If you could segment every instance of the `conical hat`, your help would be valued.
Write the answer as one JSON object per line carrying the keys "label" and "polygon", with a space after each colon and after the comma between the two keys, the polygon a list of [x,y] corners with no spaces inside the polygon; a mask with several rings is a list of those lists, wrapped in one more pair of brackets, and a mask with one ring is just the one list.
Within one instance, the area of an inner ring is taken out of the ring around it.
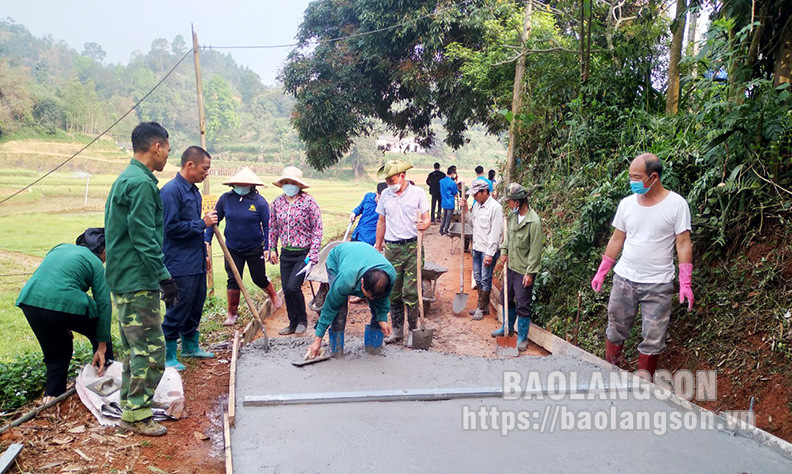
{"label": "conical hat", "polygon": [[248,185],[265,186],[264,182],[248,167],[243,167],[233,176],[222,184],[227,185],[231,185],[235,184],[242,185]]}
{"label": "conical hat", "polygon": [[274,185],[281,188],[285,180],[293,181],[302,189],[310,187],[303,179],[302,171],[298,168],[293,166],[285,166],[282,172],[282,176],[278,180],[273,182]]}
{"label": "conical hat", "polygon": [[386,179],[392,176],[400,173],[405,172],[413,167],[411,164],[399,159],[394,159],[386,162],[383,166],[378,169],[377,175],[378,179]]}

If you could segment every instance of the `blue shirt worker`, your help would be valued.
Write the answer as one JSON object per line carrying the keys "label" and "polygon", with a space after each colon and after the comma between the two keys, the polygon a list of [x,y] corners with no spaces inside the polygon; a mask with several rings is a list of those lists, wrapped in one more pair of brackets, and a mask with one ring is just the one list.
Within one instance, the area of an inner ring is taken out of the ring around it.
{"label": "blue shirt worker", "polygon": [[474,171],[476,172],[477,176],[473,181],[480,180],[482,180],[488,184],[488,189],[491,194],[493,191],[493,182],[484,175],[484,168],[480,165],[476,167]]}
{"label": "blue shirt worker", "polygon": [[163,205],[164,227],[163,252],[165,264],[179,289],[178,301],[166,305],[166,311],[162,326],[166,344],[166,367],[174,367],[180,371],[186,367],[177,360],[177,347],[179,336],[182,341],[181,357],[212,358],[213,354],[199,349],[199,326],[207,293],[206,278],[206,256],[204,242],[204,230],[218,222],[215,210],[210,211],[201,218],[202,198],[196,184],[204,181],[211,166],[211,157],[202,147],[192,146],[184,151],[181,158],[181,169],[174,178],[163,186],[160,192]]}
{"label": "blue shirt worker", "polygon": [[376,211],[377,203],[380,195],[383,190],[387,188],[386,184],[383,182],[378,184],[376,193],[371,192],[366,194],[360,204],[354,209],[350,215],[350,222],[354,222],[357,217],[361,216],[358,224],[352,234],[352,241],[359,241],[367,243],[373,246],[376,240],[376,229],[379,216]]}
{"label": "blue shirt worker", "polygon": [[443,209],[443,218],[440,229],[440,235],[447,235],[455,207],[456,199],[459,189],[455,180],[456,174],[456,167],[452,166],[447,169],[447,176],[440,181],[441,206]]}
{"label": "blue shirt worker", "polygon": [[389,299],[396,277],[396,271],[393,265],[372,246],[361,242],[350,242],[340,244],[331,250],[328,256],[326,266],[329,279],[329,289],[316,326],[314,343],[309,347],[307,358],[313,358],[319,355],[322,340],[327,329],[335,357],[343,357],[344,333],[348,310],[348,296],[355,296],[368,299],[371,312],[371,328],[380,328],[385,336],[390,336],[392,328],[386,319],[391,306]]}
{"label": "blue shirt worker", "polygon": [[[269,247],[269,230],[270,208],[268,202],[257,190],[257,186],[265,187],[264,183],[249,167],[244,167],[223,184],[231,186],[231,190],[220,196],[215,207],[219,221],[226,220],[224,235],[229,252],[235,265],[242,277],[246,265],[249,270],[251,278],[258,287],[266,291],[274,308],[278,309],[284,304],[273,284],[267,277],[264,253]],[[227,319],[223,325],[232,326],[237,322],[240,299],[240,290],[229,263],[225,260],[225,270],[227,274]],[[213,229],[207,229],[205,242],[210,243],[213,237]]]}

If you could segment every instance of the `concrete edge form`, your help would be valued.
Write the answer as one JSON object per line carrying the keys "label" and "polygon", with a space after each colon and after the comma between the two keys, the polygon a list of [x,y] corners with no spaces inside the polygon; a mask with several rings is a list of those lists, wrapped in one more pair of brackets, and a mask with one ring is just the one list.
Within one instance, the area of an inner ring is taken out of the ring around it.
{"label": "concrete edge form", "polygon": [[[728,414],[722,415],[711,411],[681,398],[662,387],[650,383],[631,373],[632,383],[637,385],[644,384],[654,390],[659,390],[667,393],[667,400],[672,403],[682,408],[700,413],[709,412],[726,422],[726,426],[732,426],[736,428],[726,428],[726,430],[738,435],[750,438],[764,445],[777,450],[792,458],[792,444],[772,434],[742,420],[739,420]],[[608,370],[614,370],[614,366],[606,361],[585,351],[535,324],[531,324],[529,331],[529,340],[540,346],[552,354],[566,355],[577,358]]]}

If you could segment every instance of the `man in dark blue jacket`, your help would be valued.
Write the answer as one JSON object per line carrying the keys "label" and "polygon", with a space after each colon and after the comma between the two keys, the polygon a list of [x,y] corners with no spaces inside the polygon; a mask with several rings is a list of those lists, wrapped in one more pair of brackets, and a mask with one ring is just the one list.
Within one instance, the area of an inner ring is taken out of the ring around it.
{"label": "man in dark blue jacket", "polygon": [[217,223],[216,211],[210,211],[201,218],[202,198],[196,184],[204,181],[211,166],[211,157],[202,147],[193,146],[185,149],[181,159],[181,169],[174,179],[164,185],[160,192],[163,205],[164,227],[163,251],[165,265],[179,288],[179,300],[166,306],[166,313],[162,325],[166,343],[166,367],[174,367],[181,371],[186,367],[177,360],[177,343],[180,336],[182,340],[182,357],[212,358],[214,354],[200,350],[198,329],[206,296],[206,255],[204,243],[204,230]]}

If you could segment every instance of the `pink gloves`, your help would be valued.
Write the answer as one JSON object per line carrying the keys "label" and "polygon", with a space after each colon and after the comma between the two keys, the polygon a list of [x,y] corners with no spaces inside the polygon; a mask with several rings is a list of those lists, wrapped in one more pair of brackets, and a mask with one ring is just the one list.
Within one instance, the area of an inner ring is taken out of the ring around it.
{"label": "pink gloves", "polygon": [[[591,283],[592,289],[596,292],[600,292],[606,276],[615,264],[615,260],[611,258],[606,255],[603,255],[599,268],[596,274]],[[691,295],[692,298],[692,292]]]}
{"label": "pink gloves", "polygon": [[679,302],[683,304],[686,298],[688,302],[688,312],[691,312],[694,304],[694,297],[692,289],[692,273],[693,267],[692,263],[679,263],[679,281],[680,285],[679,294]]}

